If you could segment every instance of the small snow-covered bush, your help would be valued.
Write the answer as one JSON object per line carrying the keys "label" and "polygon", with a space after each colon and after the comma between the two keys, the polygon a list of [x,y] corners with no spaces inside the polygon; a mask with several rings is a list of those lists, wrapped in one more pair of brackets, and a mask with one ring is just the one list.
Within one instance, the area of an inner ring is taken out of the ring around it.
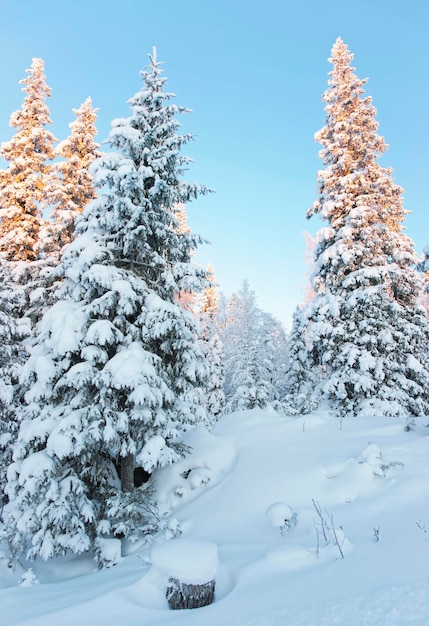
{"label": "small snow-covered bush", "polygon": [[368,464],[372,469],[375,477],[386,478],[391,471],[397,470],[401,470],[405,467],[403,463],[396,461],[386,463],[383,459],[382,454],[378,446],[373,443],[369,443],[367,447],[363,451],[359,460],[360,464]]}
{"label": "small snow-covered bush", "polygon": [[22,586],[27,587],[39,584],[39,582],[32,568],[29,568],[21,577],[19,581],[19,585]]}
{"label": "small snow-covered bush", "polygon": [[104,538],[100,537],[95,540],[95,559],[99,567],[111,567],[116,565],[120,562],[121,556],[121,540],[113,537]]}
{"label": "small snow-covered bush", "polygon": [[265,514],[272,526],[279,528],[282,535],[288,532],[297,522],[297,515],[289,505],[283,502],[275,502],[268,507]]}
{"label": "small snow-covered bush", "polygon": [[116,493],[106,501],[107,518],[110,532],[117,537],[126,536],[128,540],[134,543],[146,535],[154,534],[164,526],[165,522],[164,518],[159,512],[155,504],[152,500],[150,490],[143,488],[139,488],[129,492],[121,491]]}
{"label": "small snow-covered bush", "polygon": [[99,535],[95,542],[95,559],[99,568],[115,565],[120,561],[115,554],[113,541],[119,542],[119,557],[120,555],[120,539],[124,537],[133,544],[143,539],[147,542],[153,541],[154,536],[159,534],[169,540],[181,534],[180,527],[176,519],[169,519],[167,515],[160,512],[152,496],[152,489],[148,484],[131,492],[119,492],[107,499],[106,504],[107,519],[100,520],[97,529]]}

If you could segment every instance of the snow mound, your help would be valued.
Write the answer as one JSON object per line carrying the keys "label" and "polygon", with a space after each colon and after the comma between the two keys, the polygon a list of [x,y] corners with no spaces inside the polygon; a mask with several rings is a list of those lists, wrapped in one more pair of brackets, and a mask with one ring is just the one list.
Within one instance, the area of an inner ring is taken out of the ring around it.
{"label": "snow mound", "polygon": [[161,512],[168,512],[179,504],[193,499],[202,488],[209,485],[213,487],[219,483],[226,474],[230,471],[237,459],[237,449],[230,440],[224,437],[216,436],[199,426],[192,429],[185,434],[183,441],[190,449],[190,454],[184,459],[166,467],[158,469],[155,475],[155,483],[157,490],[157,501]]}
{"label": "snow mound", "polygon": [[286,532],[296,524],[297,517],[292,508],[284,502],[275,502],[268,507],[265,514],[272,526],[279,528],[282,534]]}
{"label": "snow mound", "polygon": [[182,583],[199,585],[204,584],[214,579],[219,565],[217,545],[212,542],[199,540],[190,540],[179,538],[157,545],[152,549],[151,556],[152,566],[162,574],[168,578],[176,578]]}
{"label": "snow mound", "polygon": [[355,457],[334,465],[325,470],[326,477],[331,480],[335,479],[335,486],[332,487],[331,494],[335,493],[338,500],[346,502],[352,502],[361,497],[366,496],[380,489],[383,485],[383,479],[388,478],[397,471],[402,470],[404,466],[403,463],[397,461],[385,462],[378,446],[373,443],[369,443],[360,454]]}

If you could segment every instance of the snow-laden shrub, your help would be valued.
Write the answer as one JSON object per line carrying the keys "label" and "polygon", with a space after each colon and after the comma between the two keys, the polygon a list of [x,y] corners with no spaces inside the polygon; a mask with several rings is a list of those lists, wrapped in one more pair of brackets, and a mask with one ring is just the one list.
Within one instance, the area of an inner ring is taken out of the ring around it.
{"label": "snow-laden shrub", "polygon": [[281,535],[285,535],[297,522],[297,515],[289,505],[284,502],[275,502],[268,507],[265,514],[271,525],[280,529]]}

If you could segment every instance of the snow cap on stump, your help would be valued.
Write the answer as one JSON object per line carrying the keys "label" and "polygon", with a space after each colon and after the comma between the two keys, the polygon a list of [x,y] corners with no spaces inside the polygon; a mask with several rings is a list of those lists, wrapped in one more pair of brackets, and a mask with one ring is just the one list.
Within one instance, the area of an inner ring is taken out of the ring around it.
{"label": "snow cap on stump", "polygon": [[214,579],[218,566],[218,552],[217,545],[211,542],[199,540],[188,540],[179,538],[157,545],[152,549],[151,556],[152,565],[165,576],[179,580],[183,583],[195,585],[200,585],[208,582]]}

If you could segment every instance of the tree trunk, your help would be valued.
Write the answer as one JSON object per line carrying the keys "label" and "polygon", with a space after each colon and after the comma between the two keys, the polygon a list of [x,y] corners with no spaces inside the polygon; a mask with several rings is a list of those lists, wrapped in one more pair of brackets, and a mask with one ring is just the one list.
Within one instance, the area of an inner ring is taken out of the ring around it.
{"label": "tree trunk", "polygon": [[121,461],[121,491],[126,491],[131,492],[134,488],[134,454],[129,454],[124,457],[120,457]]}
{"label": "tree trunk", "polygon": [[209,605],[214,602],[215,584],[215,579],[204,584],[189,584],[180,582],[177,578],[170,578],[166,593],[166,596],[170,609],[174,610],[183,609],[191,609],[203,607]]}

